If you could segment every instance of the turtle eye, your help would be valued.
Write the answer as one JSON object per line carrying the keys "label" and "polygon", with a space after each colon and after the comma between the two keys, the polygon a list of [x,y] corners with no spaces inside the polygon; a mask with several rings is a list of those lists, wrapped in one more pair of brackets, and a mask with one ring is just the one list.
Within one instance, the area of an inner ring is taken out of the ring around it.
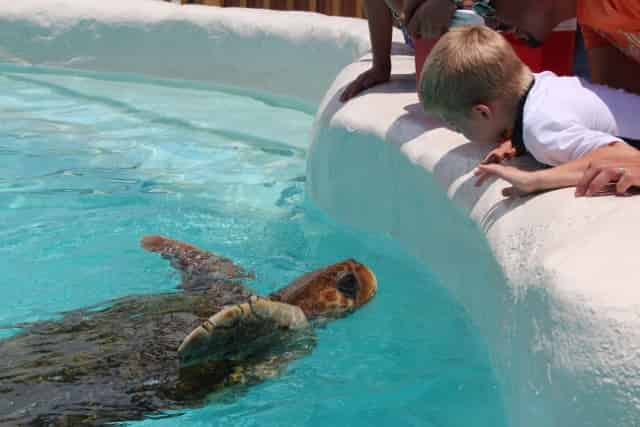
{"label": "turtle eye", "polygon": [[350,298],[355,299],[359,290],[359,284],[357,279],[353,273],[346,273],[339,278],[336,286],[339,291],[343,294]]}

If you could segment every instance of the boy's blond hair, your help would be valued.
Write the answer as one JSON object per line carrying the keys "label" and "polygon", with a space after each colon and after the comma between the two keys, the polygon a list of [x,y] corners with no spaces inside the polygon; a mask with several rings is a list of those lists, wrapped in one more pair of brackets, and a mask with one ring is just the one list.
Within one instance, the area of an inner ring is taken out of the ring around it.
{"label": "boy's blond hair", "polygon": [[420,99],[425,111],[448,116],[467,116],[474,105],[502,99],[510,103],[506,107],[515,109],[520,98],[525,92],[531,80],[531,71],[518,57],[507,40],[498,33],[484,26],[465,26],[451,29],[441,38],[430,53],[423,67],[419,92]]}

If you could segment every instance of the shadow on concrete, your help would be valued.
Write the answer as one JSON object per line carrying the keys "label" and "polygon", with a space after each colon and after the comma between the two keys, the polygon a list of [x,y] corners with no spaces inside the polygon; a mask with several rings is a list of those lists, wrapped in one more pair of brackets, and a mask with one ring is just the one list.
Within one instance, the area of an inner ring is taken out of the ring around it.
{"label": "shadow on concrete", "polygon": [[493,205],[478,222],[483,231],[488,232],[496,222],[506,214],[525,204],[532,199],[535,195],[516,198],[504,198]]}
{"label": "shadow on concrete", "polygon": [[[351,82],[351,80],[346,83],[339,88],[328,102],[322,115],[322,120],[329,120],[347,104],[360,97],[371,94],[406,94],[415,93],[415,73],[410,73],[406,74],[392,74],[389,82],[372,87],[360,93],[350,100],[344,103],[340,101],[340,96],[346,88]],[[403,115],[399,120],[402,120]],[[358,61],[363,62],[364,60]]]}

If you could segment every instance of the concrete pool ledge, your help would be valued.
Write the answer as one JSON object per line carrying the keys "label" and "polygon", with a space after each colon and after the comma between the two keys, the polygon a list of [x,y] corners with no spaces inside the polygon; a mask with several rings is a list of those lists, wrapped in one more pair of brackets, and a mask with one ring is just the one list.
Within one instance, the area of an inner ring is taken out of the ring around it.
{"label": "concrete pool ledge", "polygon": [[[392,236],[441,275],[445,285],[465,308],[486,339],[502,386],[509,426],[630,426],[640,424],[640,293],[638,268],[640,198],[613,198],[575,199],[571,188],[514,200],[502,198],[501,189],[507,185],[504,181],[495,181],[481,188],[475,187],[472,172],[487,150],[468,143],[461,135],[450,131],[423,115],[416,95],[413,57],[401,54],[393,55],[393,80],[341,105],[337,98],[342,88],[370,65],[368,56],[344,68],[321,103],[316,120],[308,164],[308,189],[311,199],[338,221]],[[492,258],[482,246],[483,235],[506,280],[491,272]],[[464,223],[467,217],[477,224],[478,235]]]}
{"label": "concrete pool ledge", "polygon": [[393,80],[341,105],[336,99],[342,87],[370,65],[370,56],[361,57],[369,47],[366,21],[304,13],[288,13],[195,6],[184,7],[149,0],[6,0],[0,8],[0,61],[26,65],[146,74],[161,78],[189,79],[239,86],[293,97],[320,107],[316,118],[308,160],[308,195],[313,202],[339,222],[392,237],[438,274],[442,283],[465,309],[484,337],[503,391],[509,427],[582,426],[640,426],[640,289],[637,285],[640,198],[575,199],[569,189],[512,201],[501,198],[502,181],[476,189],[470,175],[484,152],[422,115],[416,94],[412,57],[396,45]]}
{"label": "concrete pool ledge", "polygon": [[182,6],[161,1],[145,0],[20,0],[2,2],[0,9],[0,61],[18,64],[144,74],[162,78],[217,82],[290,96],[316,105],[339,70],[369,49],[368,31],[364,20],[352,18],[338,18],[312,13],[214,7],[195,5]]}

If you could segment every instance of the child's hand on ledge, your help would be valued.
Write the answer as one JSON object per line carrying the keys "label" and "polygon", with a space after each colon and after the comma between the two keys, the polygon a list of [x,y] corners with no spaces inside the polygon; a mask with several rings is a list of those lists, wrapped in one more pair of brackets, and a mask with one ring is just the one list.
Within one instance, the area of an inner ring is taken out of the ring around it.
{"label": "child's hand on ledge", "polygon": [[516,156],[516,151],[512,144],[510,140],[508,140],[503,142],[496,148],[488,153],[486,157],[482,160],[481,164],[501,163],[506,160],[510,160]]}
{"label": "child's hand on ledge", "polygon": [[537,191],[535,172],[529,172],[510,166],[506,166],[498,164],[481,164],[473,174],[481,178],[478,179],[483,181],[492,176],[501,178],[513,185],[502,190],[503,197],[516,197]]}
{"label": "child's hand on ledge", "polygon": [[[505,141],[496,148],[488,153],[485,157],[481,162],[480,165],[495,164],[499,164],[506,160],[510,160],[516,156],[516,150],[512,145],[511,141]],[[475,174],[478,178],[475,184],[478,187],[482,185],[492,174],[488,174],[480,172],[478,168]]]}

